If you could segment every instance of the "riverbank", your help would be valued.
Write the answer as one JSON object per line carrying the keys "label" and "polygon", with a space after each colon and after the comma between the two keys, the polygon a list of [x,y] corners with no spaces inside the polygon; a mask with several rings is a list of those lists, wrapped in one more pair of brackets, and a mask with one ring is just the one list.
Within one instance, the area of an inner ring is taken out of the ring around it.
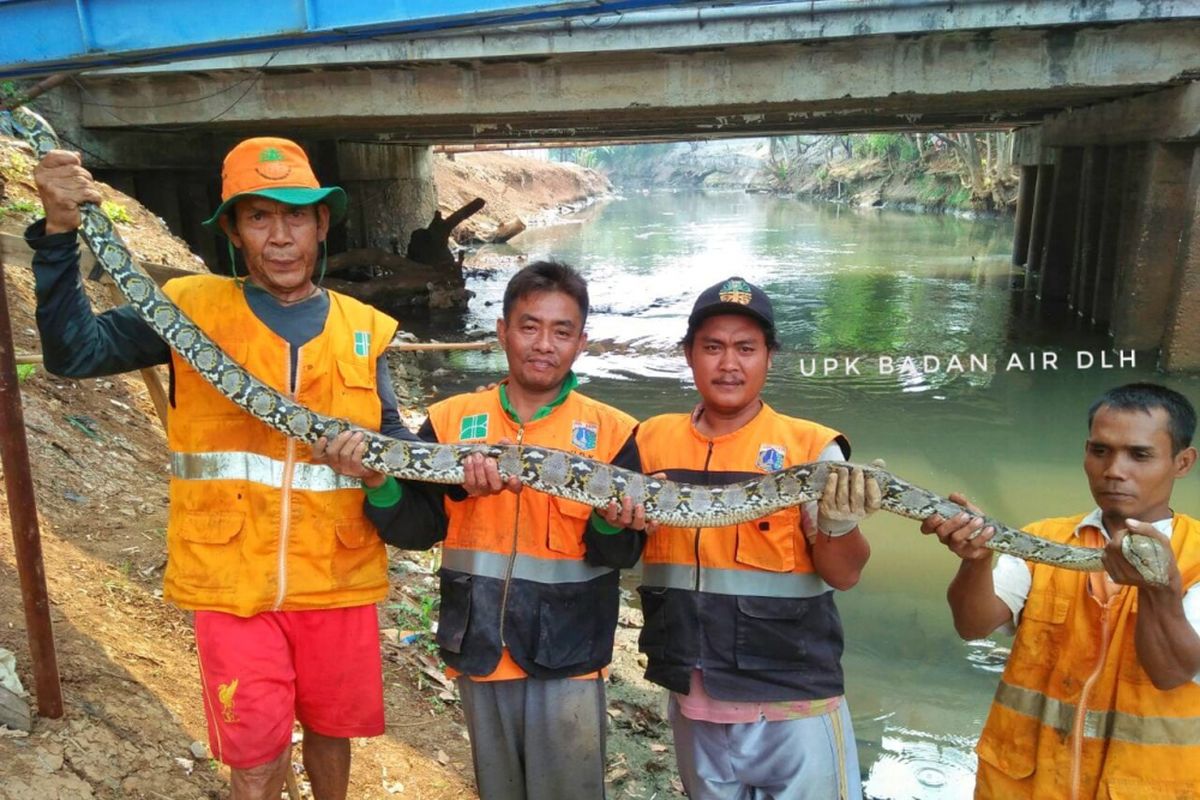
{"label": "riverbank", "polygon": [[577,211],[613,193],[612,183],[601,172],[571,163],[559,163],[504,152],[482,152],[435,156],[433,177],[437,192],[439,209],[444,217],[478,196],[487,203],[482,210],[470,217],[455,230],[454,238],[461,244],[492,241],[500,229],[518,222],[520,227],[533,227],[549,223],[562,215]]}
{"label": "riverbank", "polygon": [[966,216],[1014,213],[1018,175],[1009,158],[1007,134],[896,134],[841,136],[797,136],[739,140],[571,149],[565,155],[605,172],[625,192],[668,189],[733,189],[828,201],[859,207],[889,208],[919,212],[946,212]]}

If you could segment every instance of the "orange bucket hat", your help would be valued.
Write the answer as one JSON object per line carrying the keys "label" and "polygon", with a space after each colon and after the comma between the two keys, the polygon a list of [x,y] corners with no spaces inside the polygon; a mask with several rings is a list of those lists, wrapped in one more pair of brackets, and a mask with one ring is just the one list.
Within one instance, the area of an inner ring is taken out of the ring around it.
{"label": "orange bucket hat", "polygon": [[274,137],[258,137],[245,140],[234,147],[225,157],[222,173],[222,203],[210,219],[202,224],[211,231],[222,234],[218,220],[240,199],[246,196],[261,196],[284,203],[298,206],[323,203],[330,209],[330,224],[335,224],[345,217],[347,202],[345,192],[339,187],[321,187],[302,148],[293,141]]}

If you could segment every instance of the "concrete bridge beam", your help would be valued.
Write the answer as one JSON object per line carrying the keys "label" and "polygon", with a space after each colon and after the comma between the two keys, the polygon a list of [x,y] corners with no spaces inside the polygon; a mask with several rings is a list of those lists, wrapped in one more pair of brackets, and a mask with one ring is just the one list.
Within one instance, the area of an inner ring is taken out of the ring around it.
{"label": "concrete bridge beam", "polygon": [[307,132],[319,138],[383,132],[396,141],[431,143],[697,135],[711,137],[809,131],[1006,127],[1040,120],[1046,109],[1085,105],[1185,79],[1188,70],[1200,68],[1200,20],[1176,20],[1079,29],[1019,29],[865,37],[844,40],[756,44],[678,51],[666,40],[659,51],[573,53],[464,61],[394,63],[307,70],[220,71],[199,73],[90,76],[84,79],[91,103],[82,107],[84,125],[92,129],[192,125],[235,131]]}

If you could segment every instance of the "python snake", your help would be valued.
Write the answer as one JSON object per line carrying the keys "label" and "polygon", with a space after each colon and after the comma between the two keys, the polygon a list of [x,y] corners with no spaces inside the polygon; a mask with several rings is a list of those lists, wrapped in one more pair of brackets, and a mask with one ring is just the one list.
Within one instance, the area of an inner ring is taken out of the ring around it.
{"label": "python snake", "polygon": [[[366,446],[363,462],[369,468],[404,479],[447,484],[462,483],[464,458],[477,452],[496,459],[502,476],[518,476],[521,483],[535,490],[600,508],[625,497],[644,505],[646,519],[677,527],[713,527],[753,520],[778,510],[818,499],[834,462],[801,464],[754,479],[724,486],[700,486],[658,479],[554,449],[533,446],[424,444],[393,439],[373,431],[363,430]],[[81,206],[81,235],[126,299],[158,335],[226,397],[272,428],[310,444],[352,429],[349,422],[321,415],[301,406],[254,377],[234,361],[168,299],[151,278],[138,267],[108,217],[94,204]],[[1078,571],[1102,571],[1101,550],[1052,542],[1006,526],[988,517],[981,518],[996,531],[986,546],[1023,559]],[[905,517],[922,520],[936,513],[948,518],[967,509],[868,464],[861,469],[878,482],[882,495],[882,508]],[[1156,539],[1132,534],[1123,538],[1123,553],[1149,583],[1167,584],[1170,556]],[[59,144],[50,124],[26,107],[0,112],[0,126],[28,140],[39,160]]]}

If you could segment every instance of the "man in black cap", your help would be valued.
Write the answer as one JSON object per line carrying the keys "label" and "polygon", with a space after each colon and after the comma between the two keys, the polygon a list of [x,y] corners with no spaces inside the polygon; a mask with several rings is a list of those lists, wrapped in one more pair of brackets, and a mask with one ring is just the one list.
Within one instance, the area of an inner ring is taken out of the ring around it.
{"label": "man in black cap", "polygon": [[[691,800],[740,800],[765,794],[777,800],[861,798],[859,770],[840,663],[844,639],[832,592],[854,586],[870,553],[857,522],[879,508],[879,487],[859,470],[834,469],[819,502],[787,509],[750,522],[717,528],[689,529],[661,526],[646,539],[641,597],[646,621],[639,647],[649,657],[646,678],[671,690],[669,709],[681,777]],[[777,344],[771,301],[761,289],[736,276],[702,291],[689,318],[683,345],[701,400],[691,413],[656,416],[641,425],[636,436],[642,470],[686,482],[724,485],[816,460],[844,461],[851,454],[847,438],[829,427],[776,413],[760,396]]]}

